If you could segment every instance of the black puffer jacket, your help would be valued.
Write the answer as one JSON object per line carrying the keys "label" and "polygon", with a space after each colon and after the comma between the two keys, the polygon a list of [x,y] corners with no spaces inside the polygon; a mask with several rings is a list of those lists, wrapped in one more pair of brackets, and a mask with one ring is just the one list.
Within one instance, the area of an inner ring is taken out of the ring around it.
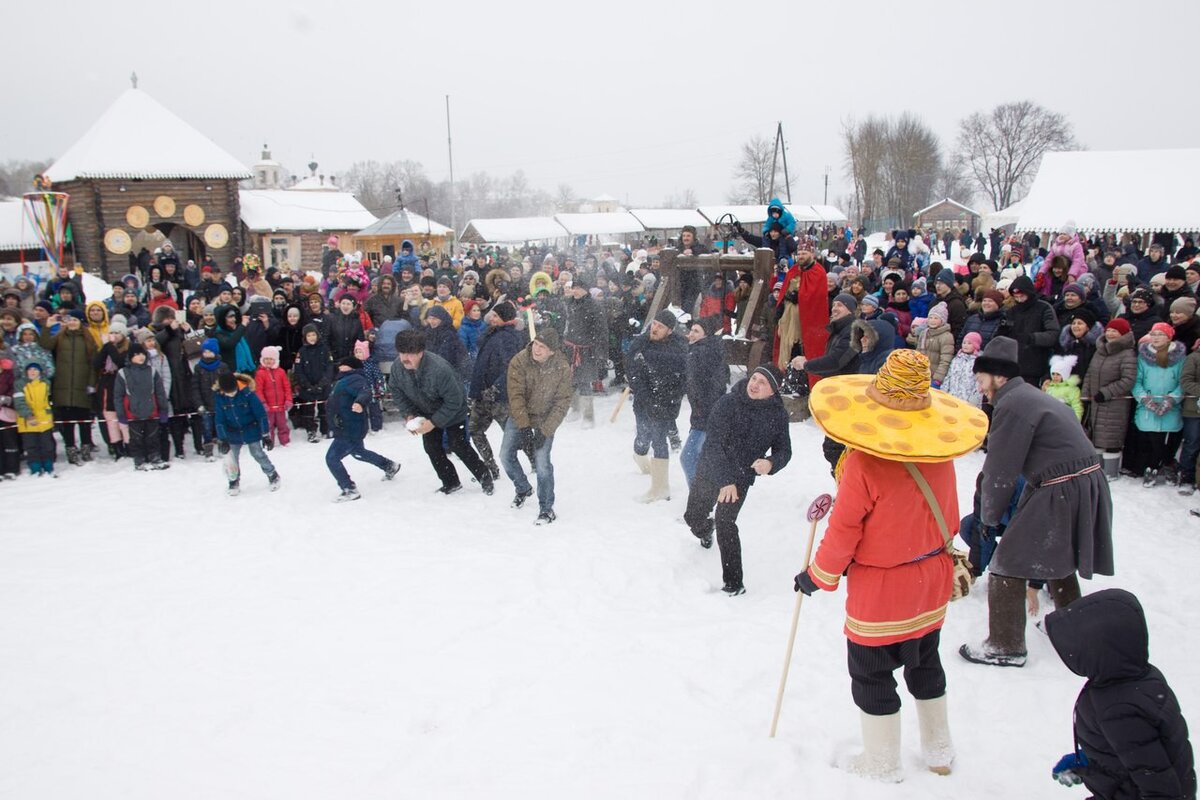
{"label": "black puffer jacket", "polygon": [[708,419],[707,436],[697,464],[696,475],[718,486],[733,484],[743,491],[755,482],[756,475],[751,466],[758,458],[769,457],[772,463],[771,475],[785,468],[791,457],[791,446],[787,412],[777,391],[765,400],[752,400],[747,393],[748,379],[742,379],[714,405]]}
{"label": "black puffer jacket", "polygon": [[340,310],[336,310],[328,314],[325,318],[325,330],[327,334],[327,339],[332,357],[335,362],[353,354],[353,349],[355,342],[366,338],[363,330],[358,308],[356,307],[350,314],[342,314]]}
{"label": "black puffer jacket", "polygon": [[1148,662],[1148,631],[1143,611],[1136,597],[1121,589],[1107,589],[1089,595],[1046,617],[1045,630],[1064,664],[1075,673],[1088,679],[1076,701],[1074,732],[1077,747],[1088,757],[1088,767],[1076,771],[1097,800],[1139,800],[1143,798],[1195,799],[1197,788],[1193,754],[1178,700],[1161,672]]}
{"label": "black puffer jacket", "polygon": [[675,420],[678,415],[686,384],[687,342],[679,333],[672,333],[662,341],[652,341],[648,331],[633,339],[626,357],[626,371],[632,392],[635,413],[647,413],[650,418]]}
{"label": "black puffer jacket", "polygon": [[690,420],[691,430],[707,431],[707,420],[714,405],[721,396],[725,394],[729,379],[729,369],[726,361],[724,340],[718,336],[706,336],[696,342],[689,345],[686,365],[687,373],[687,395],[691,409]]}
{"label": "black puffer jacket", "polygon": [[[335,371],[327,342],[319,337],[315,345],[305,344],[300,348],[293,371],[293,381],[296,395],[299,399],[310,401],[324,399],[328,394],[333,384]],[[305,336],[311,330],[315,331],[318,329],[310,323],[303,328]]]}
{"label": "black puffer jacket", "polygon": [[858,352],[851,348],[851,327],[856,318],[850,314],[837,320],[831,321],[827,327],[829,336],[824,355],[806,361],[805,370],[809,373],[822,377],[856,373]]}
{"label": "black puffer jacket", "polygon": [[1048,374],[1048,360],[1058,342],[1060,329],[1053,307],[1039,297],[1028,277],[1020,276],[1013,281],[1010,290],[1023,292],[1029,297],[1025,302],[1015,303],[1007,311],[1008,330],[1005,334],[1018,343],[1018,360],[1021,377],[1034,386],[1040,385],[1041,379]]}

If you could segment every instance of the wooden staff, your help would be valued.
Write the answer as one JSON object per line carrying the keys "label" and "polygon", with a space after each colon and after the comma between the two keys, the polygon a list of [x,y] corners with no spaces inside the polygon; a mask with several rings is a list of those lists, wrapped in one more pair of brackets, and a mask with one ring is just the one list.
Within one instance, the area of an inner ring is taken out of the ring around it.
{"label": "wooden staff", "polygon": [[623,405],[631,392],[630,388],[627,386],[623,391],[619,398],[610,418],[610,423],[615,423]]}
{"label": "wooden staff", "polygon": [[[804,592],[797,592],[789,637],[785,656],[785,660],[770,730],[770,738],[775,737],[791,662],[800,613],[804,597]],[[823,494],[814,500],[807,510],[807,518],[811,524],[804,559],[804,572],[809,568],[818,523],[828,512],[832,504],[832,498],[827,494]]]}
{"label": "wooden staff", "polygon": [[532,343],[536,338],[536,331],[533,311],[533,307],[526,308],[528,332]]}

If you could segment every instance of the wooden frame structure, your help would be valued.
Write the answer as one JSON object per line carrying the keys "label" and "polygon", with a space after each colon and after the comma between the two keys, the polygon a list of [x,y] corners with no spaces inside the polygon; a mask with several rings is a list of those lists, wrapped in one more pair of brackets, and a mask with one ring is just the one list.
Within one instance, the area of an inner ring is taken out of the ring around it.
{"label": "wooden frame structure", "polygon": [[[669,305],[680,306],[680,272],[723,273],[751,273],[753,280],[750,297],[732,338],[725,339],[727,358],[729,365],[744,365],[750,372],[762,362],[764,349],[770,342],[755,335],[755,324],[769,295],[775,267],[773,253],[769,248],[758,248],[752,256],[732,255],[714,253],[700,256],[683,256],[673,247],[660,251],[660,272],[658,284],[648,312],[646,326],[650,323],[661,309]],[[684,309],[694,317],[696,309]]]}

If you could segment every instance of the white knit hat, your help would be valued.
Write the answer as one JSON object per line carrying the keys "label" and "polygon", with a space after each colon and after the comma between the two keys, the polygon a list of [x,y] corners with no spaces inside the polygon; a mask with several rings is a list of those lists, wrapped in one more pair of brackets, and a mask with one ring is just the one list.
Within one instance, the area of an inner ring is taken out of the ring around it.
{"label": "white knit hat", "polygon": [[1051,375],[1060,375],[1065,382],[1068,379],[1077,363],[1078,359],[1076,355],[1057,355],[1051,357],[1049,362]]}

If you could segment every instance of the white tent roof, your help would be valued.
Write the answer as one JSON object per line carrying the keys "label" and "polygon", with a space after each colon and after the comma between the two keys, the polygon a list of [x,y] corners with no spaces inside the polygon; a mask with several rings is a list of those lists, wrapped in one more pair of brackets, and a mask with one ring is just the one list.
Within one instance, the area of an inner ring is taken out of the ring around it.
{"label": "white tent roof", "polygon": [[1200,230],[1200,197],[1187,177],[1200,173],[1200,149],[1096,151],[1047,153],[1043,158],[1037,175],[1022,205],[1017,230],[1054,233],[1068,220],[1073,220],[1080,232],[1180,232]]}
{"label": "white tent roof", "polygon": [[629,212],[648,230],[666,230],[679,229],[687,225],[691,225],[698,228],[709,227],[710,223],[698,211],[687,209],[634,209]]}
{"label": "white tent roof", "polygon": [[76,179],[246,179],[252,176],[246,167],[216,144],[141,90],[131,88],[122,93],[77,142],[48,169],[46,174],[54,183]]}
{"label": "white tent roof", "polygon": [[1004,209],[983,215],[981,222],[981,228],[986,231],[995,228],[999,228],[1010,225],[1015,225],[1019,222],[1023,207],[1024,201],[1018,201]]}
{"label": "white tent roof", "polygon": [[37,252],[31,255],[35,258],[39,256],[41,245],[32,226],[24,217],[24,202],[19,199],[0,199],[0,251],[14,251],[23,249]]}
{"label": "white tent roof", "polygon": [[812,208],[815,214],[819,216],[820,220],[826,222],[845,222],[849,220],[846,214],[836,207],[822,204],[813,204]]}
{"label": "white tent roof", "polygon": [[400,235],[417,237],[426,235],[447,236],[453,232],[450,228],[409,210],[402,208],[383,218],[355,234],[360,237]]}
{"label": "white tent roof", "polygon": [[461,237],[462,241],[479,244],[484,243],[515,243],[528,241],[563,238],[569,234],[553,217],[523,217],[521,218],[479,219],[469,221]]}
{"label": "white tent roof", "polygon": [[765,222],[767,218],[767,205],[715,205],[713,206],[701,206],[698,210],[711,224],[715,224],[719,218],[727,214],[731,214],[740,222],[744,224]]}
{"label": "white tent roof", "polygon": [[555,215],[554,219],[572,235],[592,235],[640,232],[645,230],[641,222],[627,211],[607,213],[565,213]]}
{"label": "white tent roof", "polygon": [[293,192],[289,190],[239,190],[241,221],[252,231],[357,231],[375,222],[376,218],[360,204],[352,194],[341,192]]}
{"label": "white tent roof", "polygon": [[913,213],[914,218],[919,216],[944,203],[948,203],[974,216],[981,216],[979,212],[959,202],[947,197],[937,201],[932,204]]}

